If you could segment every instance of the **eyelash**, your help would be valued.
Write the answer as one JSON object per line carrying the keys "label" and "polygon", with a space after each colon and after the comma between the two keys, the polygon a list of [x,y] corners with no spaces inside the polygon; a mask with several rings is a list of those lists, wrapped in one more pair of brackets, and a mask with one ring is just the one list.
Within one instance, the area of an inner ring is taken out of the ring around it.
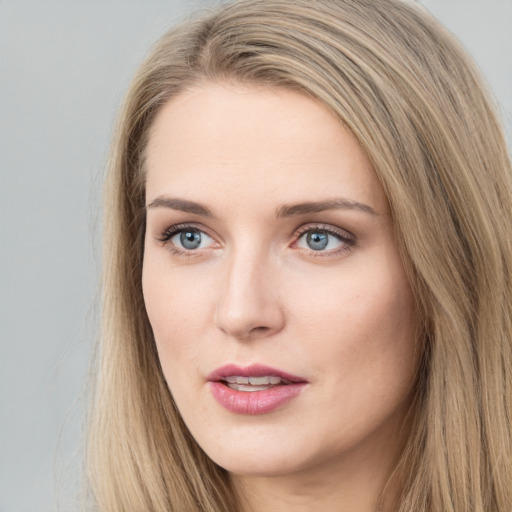
{"label": "eyelash", "polygon": [[172,238],[178,234],[187,231],[199,232],[205,234],[214,240],[214,237],[210,236],[205,230],[205,229],[193,224],[178,224],[168,228],[158,237],[158,241],[168,249],[171,253],[181,257],[193,257],[198,255],[200,251],[181,249],[171,243]]}
{"label": "eyelash", "polygon": [[334,237],[344,244],[339,248],[323,251],[316,251],[312,249],[298,249],[305,251],[310,255],[314,257],[327,257],[350,251],[356,246],[356,238],[348,232],[332,226],[323,224],[307,224],[298,229],[294,234],[295,240],[292,245],[297,244],[302,237],[308,233],[312,233],[316,232],[325,233]]}
{"label": "eyelash", "polygon": [[[293,235],[294,240],[291,247],[298,243],[302,237],[308,233],[318,232],[325,233],[334,237],[344,244],[339,248],[323,251],[317,251],[310,249],[298,248],[298,250],[307,252],[309,256],[318,257],[326,257],[350,251],[356,246],[356,238],[347,231],[335,228],[331,225],[319,224],[307,224],[295,231]],[[177,224],[166,229],[157,239],[161,244],[166,246],[170,252],[178,256],[185,257],[194,257],[200,254],[200,250],[185,249],[181,249],[170,242],[175,235],[187,231],[199,232],[205,234],[214,240],[216,239],[209,234],[205,229],[193,224]]]}

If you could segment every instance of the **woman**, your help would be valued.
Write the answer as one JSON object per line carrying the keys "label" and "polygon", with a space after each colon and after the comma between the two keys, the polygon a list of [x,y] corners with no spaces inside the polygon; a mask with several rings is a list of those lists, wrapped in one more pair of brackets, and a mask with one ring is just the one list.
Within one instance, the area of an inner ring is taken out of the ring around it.
{"label": "woman", "polygon": [[418,7],[396,0],[241,0],[221,6],[216,12],[180,25],[161,38],[134,80],[119,121],[106,188],[103,337],[91,429],[89,462],[91,487],[99,510],[254,511],[509,511],[512,505],[512,390],[511,167],[503,133],[477,72],[454,39]]}

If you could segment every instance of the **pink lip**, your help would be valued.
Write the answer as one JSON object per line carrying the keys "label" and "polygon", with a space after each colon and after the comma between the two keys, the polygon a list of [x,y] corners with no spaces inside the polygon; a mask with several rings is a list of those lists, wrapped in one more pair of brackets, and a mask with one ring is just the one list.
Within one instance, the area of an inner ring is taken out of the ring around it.
{"label": "pink lip", "polygon": [[[305,379],[271,367],[260,365],[253,365],[246,367],[240,367],[236,365],[227,365],[213,371],[208,377],[212,394],[218,403],[229,411],[238,414],[255,415],[268,413],[286,404],[301,392],[308,383]],[[243,376],[247,377],[276,376],[289,381],[289,384],[281,385],[265,390],[248,392],[240,391],[230,388],[223,382],[223,378],[229,376]]]}

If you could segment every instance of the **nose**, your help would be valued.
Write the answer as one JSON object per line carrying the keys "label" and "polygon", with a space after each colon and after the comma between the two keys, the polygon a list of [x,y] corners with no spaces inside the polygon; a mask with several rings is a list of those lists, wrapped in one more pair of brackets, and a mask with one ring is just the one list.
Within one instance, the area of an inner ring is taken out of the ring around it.
{"label": "nose", "polygon": [[214,321],[217,327],[228,336],[244,341],[269,337],[281,331],[285,323],[285,318],[279,295],[279,291],[276,285],[275,274],[265,257],[257,257],[240,254],[232,257],[232,261],[227,265],[227,272],[223,275],[224,281],[221,287],[222,291],[216,308]]}

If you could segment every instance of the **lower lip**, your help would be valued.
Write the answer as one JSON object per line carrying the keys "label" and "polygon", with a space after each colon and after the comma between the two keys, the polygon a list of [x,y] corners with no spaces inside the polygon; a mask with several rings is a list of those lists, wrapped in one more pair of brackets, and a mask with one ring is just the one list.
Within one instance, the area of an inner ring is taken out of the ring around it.
{"label": "lower lip", "polygon": [[266,390],[248,392],[240,391],[231,388],[221,382],[210,382],[210,386],[214,397],[219,404],[231,412],[238,414],[252,415],[265,414],[271,412],[289,402],[302,391],[306,383],[295,383],[273,387]]}

